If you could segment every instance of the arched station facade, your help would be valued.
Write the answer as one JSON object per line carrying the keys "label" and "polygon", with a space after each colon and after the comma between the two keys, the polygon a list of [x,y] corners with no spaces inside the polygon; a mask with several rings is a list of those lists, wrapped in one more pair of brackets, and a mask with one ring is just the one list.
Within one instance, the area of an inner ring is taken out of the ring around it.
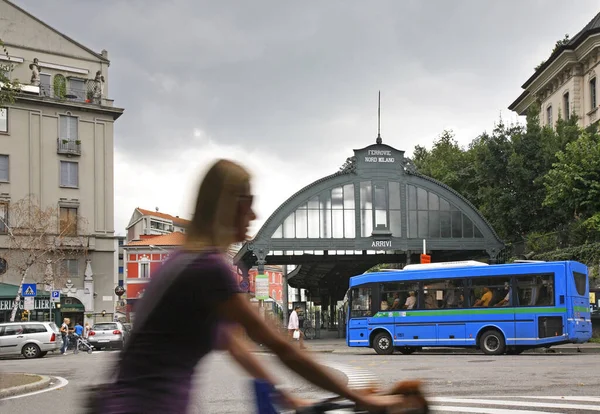
{"label": "arched station facade", "polygon": [[470,202],[445,184],[418,173],[402,151],[381,143],[354,150],[354,156],[348,159],[338,172],[315,181],[292,196],[273,212],[253,239],[244,244],[234,258],[243,280],[249,278],[246,270],[256,266],[260,275],[266,265],[296,265],[295,269],[286,276],[291,287],[308,289],[310,300],[325,305],[332,305],[342,298],[347,290],[349,277],[359,274],[380,263],[418,263],[425,239],[427,252],[434,262],[485,258],[494,262],[504,245],[491,226]]}

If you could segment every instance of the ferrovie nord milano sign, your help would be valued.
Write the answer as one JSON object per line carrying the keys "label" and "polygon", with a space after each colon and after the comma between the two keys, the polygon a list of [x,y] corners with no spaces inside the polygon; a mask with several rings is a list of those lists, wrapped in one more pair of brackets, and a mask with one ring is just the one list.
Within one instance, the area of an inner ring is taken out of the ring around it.
{"label": "ferrovie nord milano sign", "polygon": [[387,172],[395,174],[403,173],[404,152],[384,144],[374,144],[362,149],[355,150],[356,163],[357,171],[365,172],[382,173]]}

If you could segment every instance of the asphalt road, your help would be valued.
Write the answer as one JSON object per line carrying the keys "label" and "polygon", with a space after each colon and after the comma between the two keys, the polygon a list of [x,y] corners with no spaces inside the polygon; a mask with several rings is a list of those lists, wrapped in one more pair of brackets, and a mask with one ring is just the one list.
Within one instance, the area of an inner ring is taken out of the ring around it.
{"label": "asphalt road", "polygon": [[[469,412],[499,414],[573,413],[600,412],[600,366],[597,354],[530,354],[492,357],[481,354],[423,354],[383,356],[374,355],[344,355],[321,353],[315,355],[322,363],[343,372],[353,386],[363,386],[373,381],[387,386],[399,380],[419,378],[424,381],[436,412]],[[78,405],[82,390],[90,384],[100,381],[118,353],[102,351],[89,355],[85,353],[63,356],[53,354],[38,360],[8,359],[0,360],[0,371],[5,372],[26,372],[61,377],[68,381],[67,385],[50,391],[15,399],[1,401],[0,412],[62,414],[79,413]],[[231,413],[254,412],[249,380],[232,362],[226,354],[212,354],[199,368],[191,413]],[[273,355],[259,354],[262,361],[277,372],[282,381],[304,398],[318,398],[326,395],[281,367]]]}

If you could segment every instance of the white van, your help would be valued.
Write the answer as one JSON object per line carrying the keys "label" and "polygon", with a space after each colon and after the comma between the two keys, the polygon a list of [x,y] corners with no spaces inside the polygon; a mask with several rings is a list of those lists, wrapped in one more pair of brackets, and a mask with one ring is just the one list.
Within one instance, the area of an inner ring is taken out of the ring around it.
{"label": "white van", "polygon": [[0,323],[0,356],[6,356],[22,354],[26,358],[37,358],[45,356],[47,353],[59,350],[62,345],[62,339],[57,325],[53,322],[14,322]]}

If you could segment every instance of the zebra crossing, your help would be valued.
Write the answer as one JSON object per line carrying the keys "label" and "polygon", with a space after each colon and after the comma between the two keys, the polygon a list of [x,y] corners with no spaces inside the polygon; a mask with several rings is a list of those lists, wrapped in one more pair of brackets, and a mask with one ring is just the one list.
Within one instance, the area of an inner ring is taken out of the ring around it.
{"label": "zebra crossing", "polygon": [[[535,395],[531,396],[515,395],[507,396],[443,396],[429,397],[431,412],[436,414],[451,413],[505,414],[540,414],[587,413],[600,412],[600,396],[549,396]],[[327,366],[343,373],[348,379],[348,384],[351,388],[360,389],[377,386],[379,382],[376,376],[368,370],[349,365],[337,363],[326,363]],[[346,413],[347,411],[340,410],[339,413]]]}
{"label": "zebra crossing", "polygon": [[587,413],[600,412],[600,397],[590,396],[492,396],[488,397],[429,397],[432,413],[453,413],[451,412],[490,414],[548,414],[571,413]]}

